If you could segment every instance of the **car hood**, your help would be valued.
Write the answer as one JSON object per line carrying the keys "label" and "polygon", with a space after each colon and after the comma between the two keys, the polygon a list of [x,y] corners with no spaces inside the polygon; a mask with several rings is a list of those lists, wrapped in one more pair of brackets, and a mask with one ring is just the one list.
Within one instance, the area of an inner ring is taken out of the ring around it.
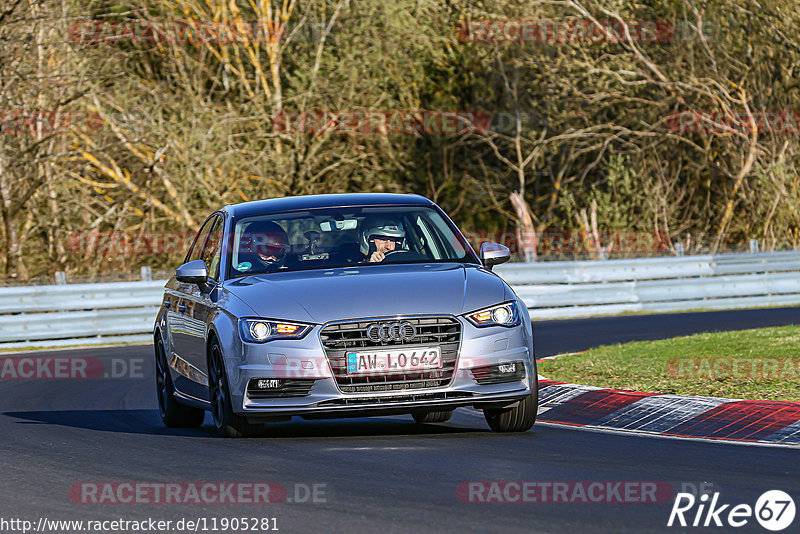
{"label": "car hood", "polygon": [[426,314],[460,314],[502,302],[513,295],[499,276],[477,265],[455,264],[415,264],[411,265],[384,265],[302,271],[251,276],[225,283],[225,288],[242,300],[261,317],[317,323],[365,317]]}

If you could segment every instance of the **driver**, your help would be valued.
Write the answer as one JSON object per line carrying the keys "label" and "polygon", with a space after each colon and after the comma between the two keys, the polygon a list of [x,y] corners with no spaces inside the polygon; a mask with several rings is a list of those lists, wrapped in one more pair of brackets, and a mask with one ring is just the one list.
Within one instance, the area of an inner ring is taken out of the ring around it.
{"label": "driver", "polygon": [[405,232],[401,224],[393,220],[388,220],[383,222],[375,224],[376,223],[366,225],[361,236],[361,251],[364,255],[367,262],[372,263],[382,262],[387,254],[397,251],[404,250],[405,240]]}
{"label": "driver", "polygon": [[247,226],[240,240],[238,257],[239,263],[234,267],[238,271],[250,274],[272,272],[281,269],[284,265],[288,249],[288,238],[284,229],[276,223],[271,221],[254,221]]}

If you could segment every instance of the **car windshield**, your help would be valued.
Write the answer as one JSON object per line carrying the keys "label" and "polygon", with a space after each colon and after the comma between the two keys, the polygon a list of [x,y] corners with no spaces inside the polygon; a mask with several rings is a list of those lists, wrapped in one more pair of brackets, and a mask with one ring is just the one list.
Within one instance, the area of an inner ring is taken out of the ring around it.
{"label": "car windshield", "polygon": [[477,262],[464,239],[434,208],[416,207],[361,207],[313,209],[243,217],[235,220],[231,237],[229,278],[268,273],[367,265],[442,262]]}

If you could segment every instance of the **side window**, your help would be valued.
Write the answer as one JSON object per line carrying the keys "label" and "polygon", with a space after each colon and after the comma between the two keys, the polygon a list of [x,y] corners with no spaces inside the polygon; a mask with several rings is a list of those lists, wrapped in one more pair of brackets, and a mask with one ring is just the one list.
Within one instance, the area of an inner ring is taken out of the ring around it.
{"label": "side window", "polygon": [[216,217],[212,217],[207,220],[201,228],[188,252],[185,262],[201,259],[204,244],[207,238],[209,230],[216,219]]}
{"label": "side window", "polygon": [[223,219],[221,216],[217,216],[210,230],[209,236],[206,242],[202,257],[206,264],[208,269],[209,277],[218,280],[221,254],[222,233]]}
{"label": "side window", "polygon": [[443,257],[436,240],[433,236],[433,233],[429,227],[427,222],[420,216],[418,215],[416,219],[414,227],[422,234],[420,241],[423,242],[423,248],[425,252],[430,258],[438,260]]}
{"label": "side window", "polygon": [[436,238],[436,247],[440,249],[443,256],[454,256],[462,258],[466,256],[467,252],[453,231],[441,217],[437,215],[432,217],[427,215],[423,217],[423,227],[430,225],[432,232],[432,237]]}

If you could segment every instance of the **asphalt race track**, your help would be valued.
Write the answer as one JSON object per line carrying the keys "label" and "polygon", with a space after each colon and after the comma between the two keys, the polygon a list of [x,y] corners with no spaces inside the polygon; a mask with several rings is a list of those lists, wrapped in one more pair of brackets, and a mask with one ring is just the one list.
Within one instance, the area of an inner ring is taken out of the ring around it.
{"label": "asphalt race track", "polygon": [[777,308],[676,313],[651,315],[635,315],[559,320],[536,321],[534,316],[535,334],[535,349],[537,358],[563,353],[580,351],[600,345],[660,339],[706,332],[740,330],[767,327],[800,324],[800,307],[783,307]]}
{"label": "asphalt race track", "polygon": [[[479,414],[462,409],[446,424],[417,425],[408,417],[283,423],[273,425],[270,439],[228,440],[215,437],[208,418],[200,430],[166,430],[157,414],[151,346],[128,346],[39,353],[25,356],[78,356],[101,359],[106,371],[127,377],[86,380],[0,380],[0,483],[3,489],[0,518],[88,520],[205,519],[210,532],[212,518],[274,518],[280,532],[626,532],[695,531],[699,528],[666,528],[673,499],[655,503],[485,503],[463,502],[456,490],[466,481],[609,482],[666,482],[676,490],[701,487],[720,494],[720,503],[755,505],[758,495],[775,488],[800,497],[800,450],[786,447],[764,447],[592,431],[538,423],[531,432],[519,435],[494,435]],[[678,335],[696,331],[800,323],[797,308],[536,322],[538,356],[580,350],[602,343]],[[280,504],[83,504],[73,489],[84,483],[119,482],[209,482],[274,482],[285,486],[288,498]],[[752,517],[739,532],[765,532]],[[786,532],[800,530],[800,517]],[[308,496],[316,484],[316,499]]]}

